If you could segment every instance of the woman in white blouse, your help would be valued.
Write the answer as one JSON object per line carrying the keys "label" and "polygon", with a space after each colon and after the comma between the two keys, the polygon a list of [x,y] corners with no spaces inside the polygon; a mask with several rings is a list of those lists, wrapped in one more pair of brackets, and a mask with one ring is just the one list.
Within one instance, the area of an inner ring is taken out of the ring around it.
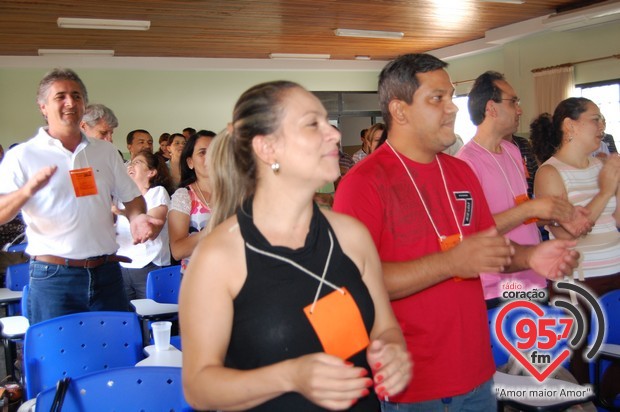
{"label": "woman in white blouse", "polygon": [[180,158],[181,176],[181,183],[173,195],[170,210],[168,217],[169,223],[169,234],[172,257],[176,260],[181,261],[182,273],[188,265],[189,258],[198,242],[206,233],[205,228],[211,216],[211,207],[209,203],[211,198],[211,186],[209,180],[209,175],[205,160],[206,153],[216,133],[209,131],[202,130],[189,138],[186,143]]}
{"label": "woman in white blouse", "polygon": [[147,214],[165,222],[156,238],[141,244],[133,244],[129,222],[125,217],[122,209],[117,209],[119,216],[117,222],[117,241],[120,246],[117,254],[132,258],[132,263],[120,263],[126,291],[129,300],[145,298],[146,290],[146,277],[150,271],[170,265],[170,255],[168,233],[166,218],[170,201],[171,180],[165,163],[160,160],[158,156],[147,150],[141,152],[128,164],[127,171],[140,190],[146,202]]}

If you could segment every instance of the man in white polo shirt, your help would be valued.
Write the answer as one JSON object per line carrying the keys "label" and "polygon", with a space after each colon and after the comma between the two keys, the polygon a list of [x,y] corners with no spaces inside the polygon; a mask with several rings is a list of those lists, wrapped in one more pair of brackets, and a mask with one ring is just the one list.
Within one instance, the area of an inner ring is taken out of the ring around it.
{"label": "man in white polo shirt", "polygon": [[12,150],[0,165],[0,224],[12,219],[21,209],[27,226],[28,245],[26,251],[31,257],[28,314],[32,323],[71,313],[98,310],[128,310],[128,305],[118,262],[123,258],[115,255],[118,248],[115,238],[114,222],[110,208],[112,195],[121,200],[125,206],[135,242],[140,243],[152,238],[156,226],[164,223],[145,215],[145,203],[138,189],[128,175],[114,146],[100,140],[88,138],[80,132],[80,123],[88,100],[86,88],[76,73],[68,69],[54,69],[40,81],[37,97],[38,106],[48,125],[40,128],[36,136]]}

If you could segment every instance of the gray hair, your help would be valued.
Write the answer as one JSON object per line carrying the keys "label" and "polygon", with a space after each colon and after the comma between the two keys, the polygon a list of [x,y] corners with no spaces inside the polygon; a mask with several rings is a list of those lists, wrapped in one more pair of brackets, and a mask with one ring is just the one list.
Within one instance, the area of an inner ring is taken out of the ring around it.
{"label": "gray hair", "polygon": [[91,127],[95,127],[97,123],[102,119],[106,124],[112,128],[118,127],[118,120],[113,111],[109,108],[102,104],[91,104],[86,107],[82,120]]}
{"label": "gray hair", "polygon": [[86,88],[84,84],[77,74],[73,70],[65,68],[56,68],[46,74],[40,82],[37,93],[37,104],[44,104],[48,96],[49,89],[54,82],[67,80],[76,82],[79,86],[82,93],[84,104],[88,105],[88,96]]}

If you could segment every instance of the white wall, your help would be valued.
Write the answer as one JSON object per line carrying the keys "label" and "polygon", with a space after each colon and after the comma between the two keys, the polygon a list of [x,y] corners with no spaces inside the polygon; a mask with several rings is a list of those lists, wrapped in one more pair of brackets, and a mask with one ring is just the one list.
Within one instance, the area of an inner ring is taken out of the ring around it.
{"label": "white wall", "polygon": [[[115,144],[125,152],[125,137],[128,131],[137,128],[144,128],[150,131],[156,139],[163,132],[174,132],[188,126],[219,131],[230,119],[234,102],[245,89],[259,82],[278,79],[296,80],[309,89],[317,91],[365,91],[376,90],[377,76],[384,62],[352,62],[345,68],[334,68],[337,62],[326,62],[327,69],[315,69],[317,62],[309,62],[293,70],[269,68],[259,70],[239,68],[235,70],[223,69],[201,69],[187,59],[178,59],[178,69],[168,63],[159,65],[156,59],[148,69],[114,68],[114,62],[126,61],[116,58],[102,65],[68,59],[49,61],[36,57],[0,57],[0,143],[6,147],[10,144],[30,137],[43,122],[35,103],[35,95],[38,82],[48,69],[60,65],[74,68],[86,83],[91,101],[105,104],[114,110],[121,123],[114,136]],[[449,71],[453,81],[460,82],[473,79],[486,70],[496,70],[504,73],[522,98],[524,113],[520,131],[527,131],[529,122],[536,114],[532,113],[534,89],[531,69],[605,56],[619,53],[620,23],[611,23],[600,27],[570,32],[541,34],[510,43],[497,50],[473,56],[450,60]],[[577,82],[606,80],[620,78],[620,60],[613,59],[576,66]],[[457,92],[467,92],[470,82],[458,84]]]}

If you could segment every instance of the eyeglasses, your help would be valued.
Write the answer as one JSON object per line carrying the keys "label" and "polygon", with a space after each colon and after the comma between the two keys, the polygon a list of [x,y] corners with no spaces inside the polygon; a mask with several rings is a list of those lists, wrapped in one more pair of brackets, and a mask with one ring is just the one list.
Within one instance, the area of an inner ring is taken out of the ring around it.
{"label": "eyeglasses", "polygon": [[520,106],[521,102],[520,98],[516,97],[512,97],[514,98],[502,98],[499,100],[504,101],[510,101],[514,104],[512,105]]}
{"label": "eyeglasses", "polygon": [[127,167],[134,167],[139,164],[143,164],[145,165],[147,164],[143,161],[139,159],[134,159],[136,160],[130,161],[127,165]]}

